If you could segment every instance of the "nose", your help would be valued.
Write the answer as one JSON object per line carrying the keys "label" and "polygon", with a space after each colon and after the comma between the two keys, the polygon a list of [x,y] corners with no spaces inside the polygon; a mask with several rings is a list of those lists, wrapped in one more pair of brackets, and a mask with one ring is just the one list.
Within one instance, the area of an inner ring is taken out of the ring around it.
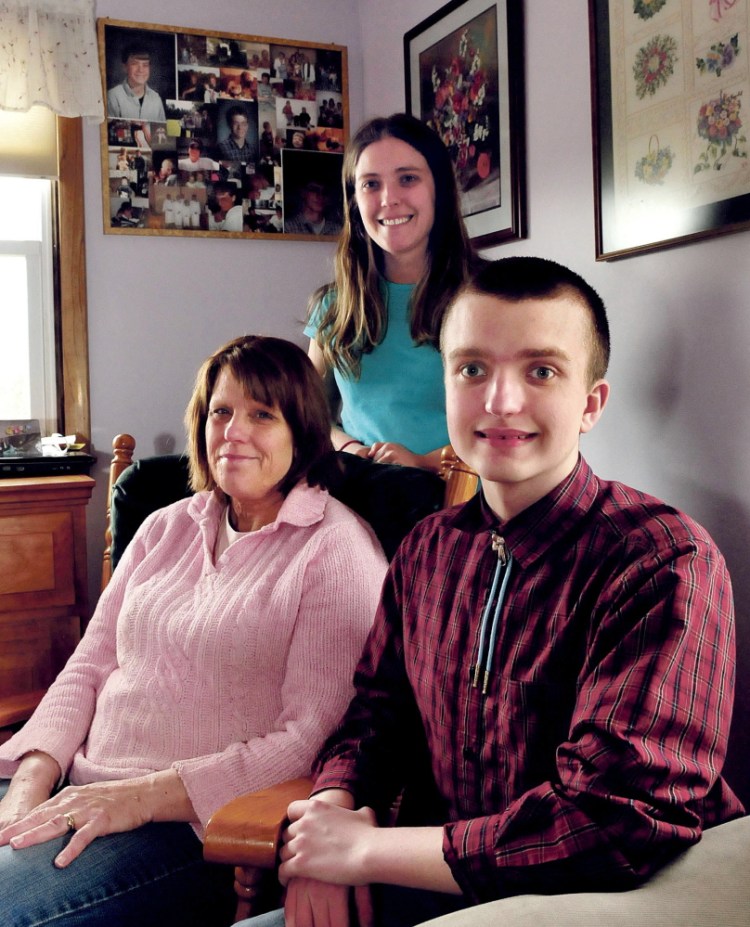
{"label": "nose", "polygon": [[250,427],[248,421],[235,414],[226,422],[224,433],[224,437],[227,442],[235,443],[247,441],[250,434]]}
{"label": "nose", "polygon": [[396,205],[399,201],[399,193],[398,186],[390,183],[384,182],[381,189],[381,205],[383,206]]}
{"label": "nose", "polygon": [[493,416],[503,417],[518,413],[523,405],[523,387],[516,377],[509,374],[498,373],[488,379],[485,395],[485,411]]}

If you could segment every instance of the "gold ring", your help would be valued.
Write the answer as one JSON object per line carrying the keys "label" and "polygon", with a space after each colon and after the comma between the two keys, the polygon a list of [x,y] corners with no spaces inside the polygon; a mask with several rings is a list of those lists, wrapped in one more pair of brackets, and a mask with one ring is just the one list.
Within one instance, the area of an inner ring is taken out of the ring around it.
{"label": "gold ring", "polygon": [[74,816],[70,813],[66,813],[63,815],[67,824],[69,831],[76,831],[76,824]]}

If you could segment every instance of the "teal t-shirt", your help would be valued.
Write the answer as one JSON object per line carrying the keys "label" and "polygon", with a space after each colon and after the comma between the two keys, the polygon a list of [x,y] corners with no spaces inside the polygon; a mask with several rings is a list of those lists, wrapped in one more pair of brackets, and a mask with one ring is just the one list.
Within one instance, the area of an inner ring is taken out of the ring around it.
{"label": "teal t-shirt", "polygon": [[[386,337],[371,353],[362,355],[359,379],[335,369],[334,375],[342,400],[341,425],[347,433],[368,445],[378,441],[391,441],[404,445],[414,453],[423,454],[448,443],[446,420],[442,362],[439,352],[430,345],[414,345],[409,330],[409,301],[415,286],[384,281],[384,296],[388,317]],[[315,311],[304,332],[308,337],[315,338],[322,317],[334,295],[328,292]]]}

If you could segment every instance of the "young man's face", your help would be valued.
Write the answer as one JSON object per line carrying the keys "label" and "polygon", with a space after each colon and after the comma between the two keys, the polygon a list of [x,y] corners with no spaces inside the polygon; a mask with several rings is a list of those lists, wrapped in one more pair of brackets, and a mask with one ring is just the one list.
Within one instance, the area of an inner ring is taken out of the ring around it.
{"label": "young man's face", "polygon": [[216,198],[223,213],[225,214],[235,205],[235,199],[231,192],[223,190],[216,194]]}
{"label": "young man's face", "polygon": [[443,330],[441,346],[445,365],[446,405],[449,435],[456,453],[479,473],[488,504],[505,521],[553,490],[572,470],[578,457],[579,435],[592,429],[601,414],[610,390],[605,380],[590,383],[591,328],[587,308],[570,296],[514,302],[488,295],[468,293],[460,298],[450,313]]}
{"label": "young man's face", "polygon": [[327,206],[327,200],[326,189],[321,183],[310,182],[303,188],[301,196],[305,208],[313,212],[322,214]]}
{"label": "young man's face", "polygon": [[129,86],[134,89],[139,89],[144,87],[148,81],[150,76],[150,58],[143,56],[130,55],[125,64],[126,76]]}
{"label": "young man's face", "polygon": [[248,131],[248,117],[238,114],[231,117],[231,134],[237,144],[241,146],[244,142]]}

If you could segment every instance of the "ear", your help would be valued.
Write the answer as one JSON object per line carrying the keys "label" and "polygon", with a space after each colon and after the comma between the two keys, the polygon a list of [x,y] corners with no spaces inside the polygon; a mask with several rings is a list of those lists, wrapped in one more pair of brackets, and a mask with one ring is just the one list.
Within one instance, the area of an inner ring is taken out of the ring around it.
{"label": "ear", "polygon": [[610,390],[610,384],[603,379],[595,382],[588,393],[580,427],[580,433],[584,434],[590,431],[595,425],[599,419],[609,398]]}

